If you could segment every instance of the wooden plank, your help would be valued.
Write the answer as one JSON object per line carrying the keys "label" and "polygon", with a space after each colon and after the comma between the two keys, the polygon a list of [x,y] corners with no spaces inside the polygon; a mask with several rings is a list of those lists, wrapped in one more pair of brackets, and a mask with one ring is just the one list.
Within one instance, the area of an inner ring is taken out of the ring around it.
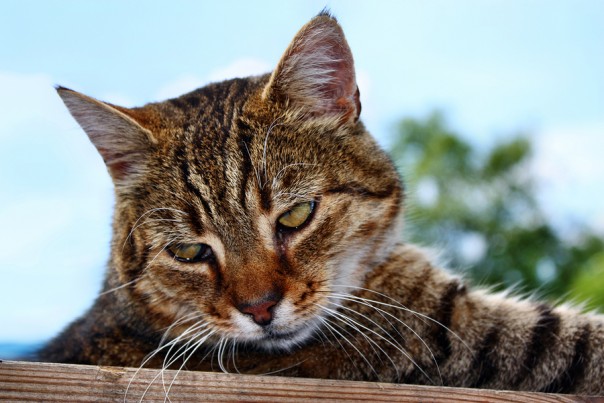
{"label": "wooden plank", "polygon": [[169,401],[173,402],[212,401],[277,401],[312,402],[323,400],[332,402],[345,401],[452,402],[588,402],[604,401],[597,398],[566,395],[422,386],[296,378],[182,371],[143,369],[26,362],[0,361],[0,400],[19,401],[99,401],[114,402],[137,401]]}

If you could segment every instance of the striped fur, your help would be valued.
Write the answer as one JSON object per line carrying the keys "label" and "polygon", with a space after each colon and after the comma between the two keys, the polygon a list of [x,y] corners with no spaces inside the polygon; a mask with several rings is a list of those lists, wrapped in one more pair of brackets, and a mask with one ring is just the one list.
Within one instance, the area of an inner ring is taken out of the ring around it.
{"label": "striped fur", "polygon": [[[60,96],[100,152],[115,183],[116,198],[111,255],[104,289],[91,309],[39,352],[41,360],[109,365],[189,368],[332,378],[558,392],[604,393],[604,318],[532,301],[467,288],[463,281],[431,263],[424,252],[399,240],[405,192],[393,164],[357,119],[361,109],[350,50],[336,20],[323,12],[301,29],[272,74],[212,84],[174,99],[130,109],[107,104],[64,88],[58,88]],[[207,244],[213,253],[209,259],[195,263],[180,262],[168,251],[174,244]],[[315,207],[305,224],[292,231],[278,226],[279,217],[300,203],[313,201]],[[261,323],[249,312],[271,303],[259,317],[271,319]]]}

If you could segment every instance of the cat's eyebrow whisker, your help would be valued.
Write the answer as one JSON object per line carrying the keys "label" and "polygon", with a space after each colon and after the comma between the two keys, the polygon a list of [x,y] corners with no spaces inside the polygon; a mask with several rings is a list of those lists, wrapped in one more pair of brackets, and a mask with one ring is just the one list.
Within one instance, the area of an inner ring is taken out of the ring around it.
{"label": "cat's eyebrow whisker", "polygon": [[174,238],[173,238],[167,242],[165,244],[160,250],[151,260],[147,262],[147,265],[143,268],[142,273],[146,273],[147,270],[154,262],[168,247],[169,246],[174,243],[177,239],[175,236]]}
{"label": "cat's eyebrow whisker", "polygon": [[118,290],[129,286],[139,281],[143,276],[140,276],[129,282],[125,283],[121,285],[105,291],[99,293],[99,296],[103,296],[104,295],[109,294]]}
{"label": "cat's eyebrow whisker", "polygon": [[148,210],[144,213],[137,219],[133,225],[122,246],[122,252],[125,247],[126,243],[131,237],[135,230],[140,227],[139,222],[146,216],[152,214],[159,211],[164,211],[164,210],[177,212],[186,216],[188,215],[187,213],[181,210],[173,208],[165,207],[157,207],[159,208],[155,208]]}
{"label": "cat's eyebrow whisker", "polygon": [[289,192],[279,192],[273,197],[277,198],[284,195],[292,196],[299,199],[306,200],[310,201],[312,198],[308,196],[310,195],[297,193]]}
{"label": "cat's eyebrow whisker", "polygon": [[272,189],[275,189],[277,181],[284,172],[286,169],[299,166],[316,166],[319,164],[311,163],[291,163],[281,168],[273,178],[271,186]]}
{"label": "cat's eyebrow whisker", "polygon": [[[170,194],[186,204],[187,205],[191,207],[195,208],[194,204],[191,201],[191,200],[185,198],[177,192],[169,190],[165,190]],[[179,211],[185,215],[188,216],[188,213],[185,212],[180,210],[176,210]]]}
{"label": "cat's eyebrow whisker", "polygon": [[432,350],[429,346],[419,334],[411,327],[402,320],[398,318],[392,314],[380,308],[376,307],[371,304],[373,302],[378,302],[348,294],[333,293],[332,295],[347,301],[358,303],[364,305],[373,309],[377,311],[383,317],[384,317],[397,333],[402,336],[395,327],[384,315],[388,316],[397,321],[411,332],[412,332],[417,339],[424,345],[430,354],[433,361],[435,365],[442,383],[442,375],[439,367],[438,362],[435,357]]}
{"label": "cat's eyebrow whisker", "polygon": [[251,154],[248,147],[247,143],[243,142],[243,146],[244,145],[249,158],[251,164],[254,171],[257,183],[259,189],[262,189],[260,174],[257,168],[253,162]]}
{"label": "cat's eyebrow whisker", "polygon": [[262,161],[263,165],[263,171],[265,179],[265,183],[261,185],[261,189],[263,189],[266,183],[268,183],[267,169],[267,158],[266,158],[268,146],[268,139],[273,129],[278,126],[283,125],[282,123],[278,123],[279,118],[281,117],[278,117],[270,124],[265,137],[264,142]]}

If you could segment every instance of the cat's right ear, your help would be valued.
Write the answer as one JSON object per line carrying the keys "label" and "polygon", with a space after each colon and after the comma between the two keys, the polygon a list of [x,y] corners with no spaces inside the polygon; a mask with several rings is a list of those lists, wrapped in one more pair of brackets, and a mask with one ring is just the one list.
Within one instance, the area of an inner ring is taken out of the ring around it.
{"label": "cat's right ear", "polygon": [[127,182],[130,177],[144,170],[145,155],[157,142],[150,131],[142,126],[135,118],[134,113],[127,109],[102,102],[72,90],[60,86],[56,88],[58,93],[74,118],[87,134],[101,155],[113,179],[116,184]]}
{"label": "cat's right ear", "polygon": [[300,29],[279,62],[263,92],[263,98],[284,103],[303,112],[308,116],[329,116],[338,118],[340,122],[357,122],[361,109],[360,96],[356,81],[353,57],[341,27],[327,11],[323,11]]}

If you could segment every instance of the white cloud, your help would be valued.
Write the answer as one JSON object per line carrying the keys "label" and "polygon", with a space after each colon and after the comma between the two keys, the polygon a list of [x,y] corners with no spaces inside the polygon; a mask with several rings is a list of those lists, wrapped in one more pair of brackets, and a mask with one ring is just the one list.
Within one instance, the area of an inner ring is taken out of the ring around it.
{"label": "white cloud", "polygon": [[271,71],[275,67],[262,60],[250,58],[244,58],[236,60],[227,66],[216,70],[209,74],[208,78],[208,82],[214,82],[237,77],[244,77],[263,74]]}
{"label": "white cloud", "polygon": [[94,191],[74,197],[40,197],[26,199],[4,206],[0,218],[0,227],[11,230],[0,232],[0,241],[3,247],[0,251],[0,277],[3,283],[3,291],[0,295],[0,307],[18,307],[18,309],[0,309],[0,321],[3,325],[0,334],[3,340],[22,341],[38,341],[56,334],[63,326],[83,312],[92,302],[100,287],[104,263],[108,257],[111,205],[108,194],[103,195],[103,191]]}
{"label": "white cloud", "polygon": [[138,106],[142,103],[122,93],[118,92],[107,92],[102,94],[98,97],[100,100],[124,107],[134,107]]}
{"label": "white cloud", "polygon": [[170,82],[164,85],[157,91],[156,95],[156,99],[161,100],[177,97],[181,95],[191,91],[202,86],[208,82],[194,75],[189,74],[181,76]]}
{"label": "white cloud", "polygon": [[7,190],[0,195],[0,275],[2,286],[0,297],[0,338],[4,340],[34,340],[49,336],[82,311],[93,299],[100,284],[103,267],[108,255],[112,192],[107,173],[97,152],[67,110],[54,89],[54,82],[49,75],[0,72],[0,188]]}
{"label": "white cloud", "polygon": [[243,58],[236,60],[230,64],[222,68],[212,71],[208,76],[203,78],[192,74],[183,75],[164,85],[157,91],[156,98],[160,100],[177,97],[209,83],[237,77],[244,77],[262,74],[271,71],[272,67],[266,62],[259,59]]}
{"label": "white cloud", "polygon": [[547,129],[535,138],[535,155],[533,169],[537,177],[540,191],[539,197],[546,210],[554,221],[567,220],[579,220],[597,228],[604,229],[604,205],[601,201],[604,197],[604,158],[601,154],[604,150],[604,121],[594,124],[574,127]]}

